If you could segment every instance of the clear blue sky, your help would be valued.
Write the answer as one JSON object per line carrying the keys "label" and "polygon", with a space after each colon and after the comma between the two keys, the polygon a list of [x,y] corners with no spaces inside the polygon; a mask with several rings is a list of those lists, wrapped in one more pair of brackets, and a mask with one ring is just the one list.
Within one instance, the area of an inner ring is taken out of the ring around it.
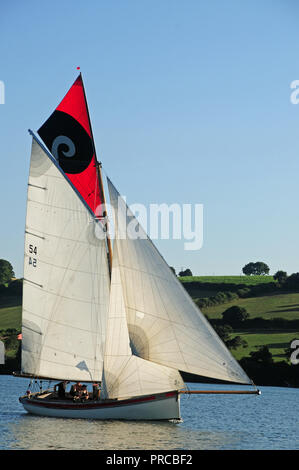
{"label": "clear blue sky", "polygon": [[179,0],[58,0],[48,2],[15,0],[1,4],[0,23],[0,79],[5,85],[5,104],[0,104],[1,203],[0,258],[8,259],[14,266],[17,276],[22,276],[26,195],[31,141],[26,129],[37,130],[54,109],[77,76],[76,66],[80,66],[83,74],[97,151],[106,171],[129,203],[202,203],[204,207],[204,245],[198,252],[184,251],[182,241],[158,241],[157,245],[168,262],[177,269],[190,267],[194,274],[239,274],[246,262],[261,260],[270,265],[271,273],[283,269],[290,273],[299,271],[298,243],[299,233],[298,201],[299,191],[299,106],[290,103],[290,83],[299,78],[299,32],[298,23],[299,5],[297,0]]}

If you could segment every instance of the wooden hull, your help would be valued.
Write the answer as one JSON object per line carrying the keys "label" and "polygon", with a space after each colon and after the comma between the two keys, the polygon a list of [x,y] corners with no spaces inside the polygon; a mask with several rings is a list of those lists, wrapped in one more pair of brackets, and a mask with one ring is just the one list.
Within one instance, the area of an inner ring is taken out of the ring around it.
{"label": "wooden hull", "polygon": [[19,399],[26,411],[32,414],[49,417],[72,418],[78,419],[121,420],[180,420],[180,397],[177,391],[171,392],[144,396],[121,400],[87,401],[83,403],[77,403],[70,400],[48,400],[44,398],[34,397],[29,398],[25,396]]}

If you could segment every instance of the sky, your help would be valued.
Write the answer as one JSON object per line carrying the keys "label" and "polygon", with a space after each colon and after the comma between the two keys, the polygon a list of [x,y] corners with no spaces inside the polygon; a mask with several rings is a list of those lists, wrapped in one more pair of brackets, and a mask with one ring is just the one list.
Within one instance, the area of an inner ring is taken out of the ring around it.
{"label": "sky", "polygon": [[23,260],[27,186],[31,144],[28,128],[36,131],[54,110],[76,78],[80,65],[86,91],[98,159],[102,161],[104,170],[130,204],[203,204],[203,243],[200,249],[193,251],[184,250],[184,240],[154,240],[168,264],[178,270],[190,268],[194,275],[240,275],[244,265],[252,261],[265,261],[273,274],[281,268],[290,274],[299,271],[298,243],[299,227],[298,207],[299,195],[299,105],[291,102],[291,83],[299,78],[299,6],[297,0],[158,0],[53,0],[49,2],[13,0],[1,3],[0,26],[0,83],[4,89],[4,104],[0,103],[1,210],[0,257],[11,261],[17,277],[23,276]]}

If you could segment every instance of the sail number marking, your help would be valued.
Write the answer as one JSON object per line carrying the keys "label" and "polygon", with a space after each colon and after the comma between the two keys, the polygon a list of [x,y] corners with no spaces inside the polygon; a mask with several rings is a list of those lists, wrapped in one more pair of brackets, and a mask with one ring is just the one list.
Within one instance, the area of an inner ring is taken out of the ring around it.
{"label": "sail number marking", "polygon": [[[37,255],[38,251],[37,250],[37,246],[30,244],[29,247],[29,253],[33,255]],[[36,266],[37,268],[37,258],[33,257],[34,256],[29,256],[29,265],[30,265],[35,268]]]}

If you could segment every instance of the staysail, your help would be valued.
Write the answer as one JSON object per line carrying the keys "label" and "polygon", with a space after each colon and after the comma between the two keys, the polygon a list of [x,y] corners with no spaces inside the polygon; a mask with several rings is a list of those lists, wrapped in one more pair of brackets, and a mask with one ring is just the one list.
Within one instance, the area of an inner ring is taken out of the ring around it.
{"label": "staysail", "polygon": [[118,240],[115,240],[113,251],[113,256],[111,286],[109,315],[108,320],[102,386],[102,398],[125,398],[182,389],[184,387],[184,383],[178,371],[168,367],[154,363],[133,355],[130,345],[125,306],[118,257]]}
{"label": "staysail", "polygon": [[103,353],[109,301],[110,282],[104,235],[101,226],[101,222],[96,220],[88,204],[70,183],[50,153],[34,138],[32,142],[32,148],[28,190],[25,238],[25,245],[22,326],[22,373],[38,377],[44,377],[68,380],[101,380],[103,361]]}
{"label": "staysail", "polygon": [[[115,217],[115,236],[118,248],[120,277],[121,276],[128,327],[132,350],[138,356],[149,361],[172,368],[206,377],[237,383],[250,384],[250,380],[192,300],[151,241],[143,230],[110,180],[108,178],[108,185],[111,203]],[[129,228],[133,226],[138,227],[138,237],[133,238]]]}
{"label": "staysail", "polygon": [[38,131],[39,135],[51,153],[57,160],[60,166],[92,211],[96,216],[101,216],[102,206],[104,202],[103,188],[100,187],[100,183],[95,153],[95,148],[83,82],[81,74],[80,74],[63,99],[51,115]]}

